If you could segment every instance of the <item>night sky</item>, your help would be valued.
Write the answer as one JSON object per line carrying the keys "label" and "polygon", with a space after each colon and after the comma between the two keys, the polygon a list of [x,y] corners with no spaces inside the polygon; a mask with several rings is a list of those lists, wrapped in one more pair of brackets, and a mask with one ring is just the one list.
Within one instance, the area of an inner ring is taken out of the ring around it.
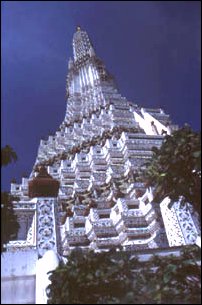
{"label": "night sky", "polygon": [[72,53],[72,37],[78,24],[86,30],[92,42],[97,54],[104,62],[108,70],[114,75],[118,85],[120,93],[128,99],[143,107],[162,108],[171,116],[172,122],[181,126],[186,122],[195,130],[200,130],[200,67],[201,63],[200,20],[200,1],[147,1],[128,2],[124,1],[86,1],[82,2],[60,1],[2,1],[2,135],[2,147],[7,144],[12,145],[18,156],[18,162],[2,169],[2,190],[10,190],[10,180],[15,177],[20,184],[23,173],[29,174],[35,161],[38,147],[41,137],[46,137],[56,131],[64,118],[66,106],[65,93],[65,86],[68,60]]}

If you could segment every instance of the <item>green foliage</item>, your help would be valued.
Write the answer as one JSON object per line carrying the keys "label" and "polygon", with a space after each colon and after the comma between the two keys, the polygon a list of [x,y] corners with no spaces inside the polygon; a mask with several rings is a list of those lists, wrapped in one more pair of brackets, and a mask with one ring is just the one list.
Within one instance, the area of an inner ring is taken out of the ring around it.
{"label": "green foliage", "polygon": [[12,200],[17,199],[6,192],[1,192],[1,252],[5,251],[4,244],[5,244],[10,240],[12,240],[16,238],[19,227],[19,225],[17,221],[17,217],[14,213],[12,204]]}
{"label": "green foliage", "polygon": [[146,185],[155,186],[155,200],[160,201],[168,195],[172,201],[180,200],[178,198],[183,198],[182,203],[188,202],[192,204],[196,210],[201,214],[201,195],[200,197],[201,189],[201,145],[200,134],[193,131],[191,129],[187,124],[184,127],[172,133],[172,135],[167,135],[160,149],[156,148],[153,148],[153,156],[150,162],[148,162],[145,170],[141,174],[141,180],[146,181]]}
{"label": "green foliage", "polygon": [[7,145],[5,147],[1,149],[1,164],[2,166],[6,166],[10,163],[12,162],[16,162],[17,160],[17,155],[14,150],[13,150],[11,146]]}
{"label": "green foliage", "polygon": [[126,254],[117,260],[115,251],[111,251],[110,253],[95,254],[92,252],[84,253],[81,251],[73,251],[68,259],[70,261],[64,266],[58,267],[53,273],[50,278],[52,282],[50,289],[51,291],[49,295],[52,296],[48,304],[102,304],[117,303],[124,293],[126,282],[129,286],[129,280],[132,284],[132,274],[130,268],[131,264]]}
{"label": "green foliage", "polygon": [[[201,288],[201,284],[200,280],[201,276],[200,259],[200,251],[194,246],[189,246],[182,252],[180,257],[171,256],[169,257],[162,257],[154,256],[149,262],[145,264],[141,270],[141,274],[138,274],[135,280],[138,284],[139,290],[145,295],[142,299],[143,304],[200,304]],[[141,294],[139,300],[141,303]]]}
{"label": "green foliage", "polygon": [[62,264],[54,271],[50,275],[51,284],[47,287],[47,292],[49,299],[47,304],[200,304],[200,267],[197,263],[198,250],[194,247],[189,246],[185,252],[179,257],[159,257],[155,256],[147,262],[140,262],[133,253],[111,250],[110,252],[98,253],[77,251],[75,250],[69,255],[67,265]]}

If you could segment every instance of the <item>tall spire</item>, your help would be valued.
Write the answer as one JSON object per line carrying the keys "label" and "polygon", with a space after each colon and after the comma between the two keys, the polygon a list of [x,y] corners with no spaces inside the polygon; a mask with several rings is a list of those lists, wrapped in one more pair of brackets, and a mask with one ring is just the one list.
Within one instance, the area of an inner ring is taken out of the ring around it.
{"label": "tall spire", "polygon": [[[67,84],[66,88],[67,96],[73,96],[76,92],[76,94],[81,93],[90,89],[94,88],[94,86],[102,83],[103,82],[107,82],[107,85],[112,85],[114,89],[117,86],[114,82],[113,78],[110,74],[106,69],[104,63],[96,55],[91,42],[86,31],[82,30],[80,26],[77,26],[76,31],[73,36],[73,52],[74,62],[70,59],[68,64],[68,68]],[[102,89],[100,86],[100,92]]]}
{"label": "tall spire", "polygon": [[76,62],[82,60],[84,60],[90,56],[94,51],[91,43],[87,33],[87,32],[83,30],[82,31],[80,26],[77,26],[76,31],[73,37],[73,49],[74,61]]}

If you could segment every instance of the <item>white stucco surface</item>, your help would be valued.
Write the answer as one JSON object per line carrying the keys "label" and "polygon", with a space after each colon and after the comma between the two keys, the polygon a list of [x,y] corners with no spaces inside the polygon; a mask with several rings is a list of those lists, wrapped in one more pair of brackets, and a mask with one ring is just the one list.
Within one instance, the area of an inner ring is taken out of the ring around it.
{"label": "white stucco surface", "polygon": [[41,259],[38,260],[36,266],[36,304],[47,304],[47,300],[46,289],[51,282],[50,283],[49,276],[50,276],[47,272],[52,271],[58,266],[59,262],[59,258],[56,252],[52,250],[48,250]]}
{"label": "white stucco surface", "polygon": [[24,250],[16,252],[6,252],[1,255],[1,304],[35,304],[35,278],[36,268],[37,254],[36,250],[30,250],[22,251]]}

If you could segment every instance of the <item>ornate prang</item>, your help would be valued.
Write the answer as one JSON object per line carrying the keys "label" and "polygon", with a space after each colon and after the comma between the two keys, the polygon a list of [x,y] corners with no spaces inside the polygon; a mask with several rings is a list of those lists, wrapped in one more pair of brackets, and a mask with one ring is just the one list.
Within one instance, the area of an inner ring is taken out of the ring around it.
{"label": "ornate prang", "polygon": [[[24,209],[37,210],[37,224],[36,231],[38,252],[42,255],[47,249],[54,249],[66,253],[76,246],[98,250],[107,249],[114,246],[122,245],[124,249],[143,250],[149,248],[163,247],[167,245],[166,235],[170,246],[175,246],[193,243],[196,236],[195,224],[189,211],[181,210],[176,204],[172,209],[168,208],[167,201],[162,202],[161,207],[162,214],[155,208],[151,189],[136,181],[136,175],[152,155],[152,146],[160,147],[165,135],[176,129],[177,125],[172,125],[169,116],[161,109],[142,108],[130,102],[118,92],[114,79],[106,69],[104,63],[97,56],[87,33],[78,26],[73,38],[73,58],[68,61],[68,71],[66,87],[67,101],[65,116],[56,133],[40,141],[36,160],[28,182],[24,180],[22,184],[12,183],[11,188],[11,194],[20,196],[20,203],[14,203],[15,210],[19,213]],[[27,243],[34,234],[34,226],[30,220],[30,228],[27,232]]]}

